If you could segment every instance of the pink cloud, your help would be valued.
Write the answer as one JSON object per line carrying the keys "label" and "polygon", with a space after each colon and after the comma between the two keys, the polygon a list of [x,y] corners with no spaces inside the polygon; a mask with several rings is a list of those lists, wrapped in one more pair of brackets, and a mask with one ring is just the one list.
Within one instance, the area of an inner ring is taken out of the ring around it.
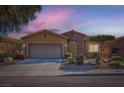
{"label": "pink cloud", "polygon": [[58,28],[61,29],[62,28],[65,22],[65,21],[69,19],[73,11],[74,10],[68,9],[59,9],[59,10],[43,13],[41,12],[35,20],[31,22],[26,26],[22,29],[22,32],[28,32],[26,31],[31,32],[35,32],[42,29],[55,29],[53,28],[58,29]]}

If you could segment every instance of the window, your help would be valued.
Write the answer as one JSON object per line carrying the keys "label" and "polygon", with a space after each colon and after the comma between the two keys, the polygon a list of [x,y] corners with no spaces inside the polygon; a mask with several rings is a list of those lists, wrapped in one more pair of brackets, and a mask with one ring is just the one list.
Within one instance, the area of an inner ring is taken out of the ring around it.
{"label": "window", "polygon": [[115,46],[113,47],[112,48],[112,53],[117,54],[119,50],[120,49],[116,46]]}
{"label": "window", "polygon": [[98,52],[98,44],[90,44],[89,47],[89,52]]}

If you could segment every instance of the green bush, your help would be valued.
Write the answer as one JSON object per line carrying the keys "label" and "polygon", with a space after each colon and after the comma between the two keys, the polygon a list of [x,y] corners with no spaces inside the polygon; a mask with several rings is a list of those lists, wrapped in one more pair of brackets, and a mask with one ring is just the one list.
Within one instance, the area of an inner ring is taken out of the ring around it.
{"label": "green bush", "polygon": [[68,57],[67,59],[69,63],[70,64],[76,63],[75,62],[73,57]]}
{"label": "green bush", "polygon": [[6,64],[10,64],[14,63],[14,61],[12,57],[8,57],[4,58],[4,63]]}
{"label": "green bush", "polygon": [[92,53],[93,58],[94,57],[96,57],[100,54],[96,52]]}
{"label": "green bush", "polygon": [[16,60],[17,59],[23,59],[23,55],[19,54],[16,49],[13,49],[11,53],[10,52],[9,57],[11,57]]}
{"label": "green bush", "polygon": [[83,64],[84,58],[83,54],[81,54],[77,56],[76,59],[77,65],[79,65]]}
{"label": "green bush", "polygon": [[64,59],[69,59],[67,58],[72,57],[72,53],[65,53],[64,55]]}
{"label": "green bush", "polygon": [[123,62],[116,61],[112,61],[111,65],[117,68],[122,65],[120,64]]}
{"label": "green bush", "polygon": [[113,54],[112,59],[111,65],[116,68],[120,67],[122,62],[122,57],[120,56],[114,55]]}
{"label": "green bush", "polygon": [[122,57],[120,56],[112,56],[112,61],[117,61],[122,62]]}

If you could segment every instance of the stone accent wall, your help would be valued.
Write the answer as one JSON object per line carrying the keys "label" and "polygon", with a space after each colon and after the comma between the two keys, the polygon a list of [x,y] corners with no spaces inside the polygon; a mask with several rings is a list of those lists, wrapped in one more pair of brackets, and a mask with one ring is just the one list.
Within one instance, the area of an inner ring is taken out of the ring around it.
{"label": "stone accent wall", "polygon": [[63,34],[64,35],[67,37],[69,37],[69,42],[75,42],[77,49],[77,55],[81,54],[79,53],[85,54],[85,50],[84,52],[85,48],[85,38],[86,36],[80,33],[73,31],[68,32]]}
{"label": "stone accent wall", "polygon": [[77,56],[77,46],[75,42],[73,41],[74,42],[69,42],[69,43],[67,47],[67,52],[72,53],[72,56],[75,57]]}

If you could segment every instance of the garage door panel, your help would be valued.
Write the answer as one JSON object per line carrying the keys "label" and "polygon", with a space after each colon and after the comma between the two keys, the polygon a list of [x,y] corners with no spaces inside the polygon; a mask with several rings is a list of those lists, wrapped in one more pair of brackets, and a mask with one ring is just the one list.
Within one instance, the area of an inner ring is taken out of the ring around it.
{"label": "garage door panel", "polygon": [[58,58],[62,57],[62,50],[63,52],[62,48],[62,44],[60,43],[35,43],[37,44],[33,43],[31,44],[29,44],[29,56],[32,58]]}

